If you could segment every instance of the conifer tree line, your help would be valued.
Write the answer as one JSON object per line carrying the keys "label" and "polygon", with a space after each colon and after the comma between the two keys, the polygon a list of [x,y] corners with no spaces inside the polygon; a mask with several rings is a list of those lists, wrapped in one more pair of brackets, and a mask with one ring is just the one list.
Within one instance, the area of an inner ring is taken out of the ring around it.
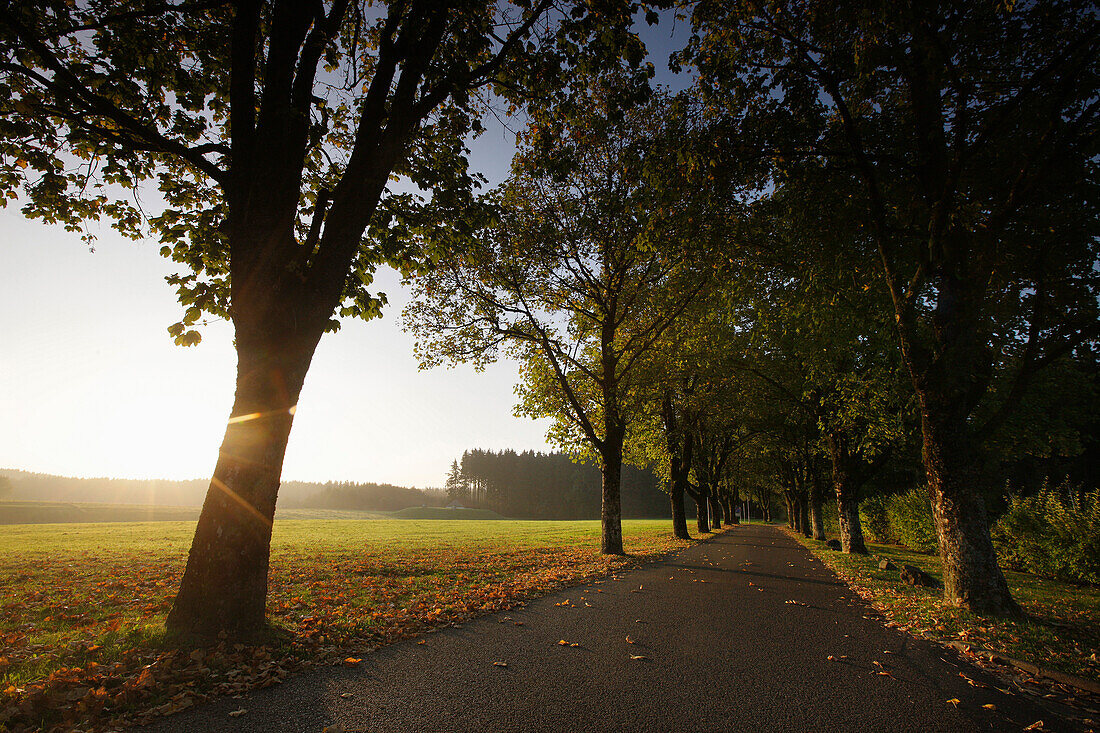
{"label": "conifer tree line", "polygon": [[[690,87],[676,94],[655,84],[639,26],[659,23],[670,2],[548,0],[364,2],[265,0],[63,3],[0,3],[0,202],[17,201],[24,214],[83,232],[85,221],[105,219],[126,236],[153,238],[180,271],[168,278],[185,309],[169,333],[182,345],[198,343],[207,317],[231,319],[238,361],[236,394],[169,626],[176,634],[245,635],[263,629],[272,521],[295,410],[316,346],[344,318],[378,318],[387,302],[372,280],[383,262],[402,270],[415,293],[404,314],[422,367],[459,362],[481,367],[505,354],[520,363],[517,415],[552,418],[549,440],[572,457],[599,467],[600,550],[622,554],[623,487],[632,465],[656,471],[678,535],[687,536],[685,502],[696,505],[698,532],[733,519],[739,501],[780,496],[794,525],[820,535],[824,501],[834,503],[844,550],[864,552],[858,507],[865,496],[889,486],[919,486],[933,517],[947,601],[981,614],[1018,615],[991,543],[990,526],[1008,478],[1027,491],[1041,473],[1087,475],[1081,456],[1095,456],[1100,293],[1096,164],[1100,157],[1100,21],[1086,0],[1027,0],[1009,3],[698,0],[675,6],[690,33],[667,65],[690,71]],[[469,167],[467,143],[491,112],[516,121],[518,147],[508,180],[492,189]],[[503,501],[501,480],[471,475],[477,501]],[[157,185],[164,208],[146,212],[137,193]]]}
{"label": "conifer tree line", "polygon": [[[494,451],[474,449],[465,451],[460,460],[453,461],[445,482],[445,490],[450,501],[464,507],[489,509],[510,518],[535,519],[592,519],[600,516],[600,471],[596,465],[576,462],[564,453],[518,452],[511,450]],[[650,471],[627,466],[624,470],[621,490],[623,517],[666,517],[669,511],[667,497],[658,486],[658,478]]]}

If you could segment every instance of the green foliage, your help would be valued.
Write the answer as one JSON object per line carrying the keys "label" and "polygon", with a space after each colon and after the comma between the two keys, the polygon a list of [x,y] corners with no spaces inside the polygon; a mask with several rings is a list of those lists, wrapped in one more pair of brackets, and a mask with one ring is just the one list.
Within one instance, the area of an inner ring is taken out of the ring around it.
{"label": "green foliage", "polygon": [[1098,584],[1100,580],[1100,489],[1085,491],[1068,483],[1056,488],[1044,485],[1034,497],[1010,496],[1008,509],[993,527],[993,539],[1000,561],[1011,568],[1061,580]]}
{"label": "green foliage", "polygon": [[876,495],[863,500],[859,507],[859,515],[863,531],[870,541],[881,543],[896,543],[898,539],[894,532],[890,522],[889,509],[890,500],[894,498],[886,495]]}
{"label": "green foliage", "polygon": [[889,531],[900,543],[916,551],[926,553],[935,553],[938,546],[930,502],[926,489],[922,487],[915,487],[903,494],[895,495],[888,500],[886,507]]}

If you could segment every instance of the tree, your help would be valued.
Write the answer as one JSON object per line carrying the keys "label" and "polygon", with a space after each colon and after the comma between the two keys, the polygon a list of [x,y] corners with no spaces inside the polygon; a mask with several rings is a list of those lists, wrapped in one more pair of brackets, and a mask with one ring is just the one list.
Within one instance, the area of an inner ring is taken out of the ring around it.
{"label": "tree", "polygon": [[[980,451],[1043,367],[1099,336],[1095,268],[1098,258],[1095,191],[1100,35],[1091,2],[1065,0],[1053,2],[989,3],[824,3],[699,3],[693,16],[697,32],[686,55],[700,64],[701,84],[773,159],[778,180],[797,175],[804,166],[830,165],[847,172],[853,183],[847,192],[861,203],[874,265],[890,298],[889,315],[919,409],[925,465],[943,564],[946,600],[981,614],[1018,615],[990,541],[986,507],[980,491]],[[974,421],[995,374],[1009,368],[1011,387],[988,418]]]}
{"label": "tree", "polygon": [[14,488],[11,479],[6,476],[0,476],[0,500],[8,498],[13,492]]}
{"label": "tree", "polygon": [[683,132],[683,123],[662,94],[643,105],[625,106],[616,78],[594,81],[587,108],[568,125],[554,131],[532,130],[533,143],[522,149],[496,203],[498,214],[481,233],[419,278],[418,297],[406,311],[424,365],[447,360],[485,364],[504,344],[522,363],[517,414],[554,417],[550,437],[558,444],[598,459],[603,473],[601,551],[622,554],[620,487],[624,442],[638,406],[638,380],[642,358],[701,290],[708,276],[697,267],[706,225],[684,186],[686,176],[663,150]]}
{"label": "tree", "polygon": [[[241,0],[68,3],[45,1],[0,5],[0,194],[24,198],[23,214],[78,230],[85,219],[107,218],[127,236],[159,236],[163,252],[186,269],[172,278],[186,311],[169,331],[181,345],[199,341],[194,325],[206,314],[233,320],[238,361],[236,397],[168,627],[183,635],[250,634],[264,627],[270,535],[283,458],[301,386],[322,333],[337,327],[336,317],[378,316],[385,299],[367,290],[380,261],[404,262],[411,253],[401,243],[410,227],[429,227],[434,220],[459,229],[474,181],[466,172],[464,136],[479,129],[480,90],[542,94],[547,88],[569,97],[565,79],[584,54],[643,56],[640,44],[630,33],[633,5],[608,2],[596,13],[551,0],[510,4],[475,0],[396,0],[384,5],[355,1]],[[136,194],[152,179],[157,179],[166,208],[152,217],[141,209]],[[430,200],[388,186],[396,175],[431,195]]]}
{"label": "tree", "polygon": [[463,501],[467,499],[468,495],[468,487],[462,473],[457,460],[453,460],[445,482],[445,488],[448,498],[452,501]]}

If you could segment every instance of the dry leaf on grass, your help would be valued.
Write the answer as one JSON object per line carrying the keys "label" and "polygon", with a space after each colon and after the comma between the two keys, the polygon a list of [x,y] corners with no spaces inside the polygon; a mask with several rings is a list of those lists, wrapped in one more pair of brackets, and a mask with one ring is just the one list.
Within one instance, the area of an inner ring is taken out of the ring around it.
{"label": "dry leaf on grass", "polygon": [[248,711],[242,708],[228,713],[229,717],[237,718],[243,715]]}

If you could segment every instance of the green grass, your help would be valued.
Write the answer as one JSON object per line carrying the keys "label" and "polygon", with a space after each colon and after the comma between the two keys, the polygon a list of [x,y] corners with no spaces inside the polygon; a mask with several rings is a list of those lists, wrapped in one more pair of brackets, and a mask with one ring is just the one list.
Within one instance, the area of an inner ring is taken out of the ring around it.
{"label": "green grass", "polygon": [[[1100,682],[1100,664],[1092,660],[1100,657],[1100,587],[1075,585],[1006,570],[1005,574],[1012,594],[1028,616],[1026,621],[988,619],[944,603],[941,590],[909,587],[900,581],[898,570],[880,571],[874,558],[830,551],[822,542],[797,536],[799,540],[867,598],[896,625],[914,634],[942,641],[962,642],[1035,664]],[[871,554],[886,558],[899,568],[905,564],[916,566],[943,582],[939,556],[916,553],[900,546],[868,544]]]}
{"label": "green grass", "polygon": [[[624,542],[631,559],[599,555],[599,521],[387,520],[278,520],[273,527],[268,617],[283,639],[275,647],[256,651],[222,643],[210,658],[196,658],[169,645],[162,627],[182,574],[195,525],[194,521],[10,525],[0,532],[0,731],[6,724],[48,728],[58,722],[85,727],[90,720],[115,720],[156,704],[172,710],[199,695],[270,683],[275,677],[310,660],[329,659],[348,643],[377,645],[475,615],[506,608],[519,601],[685,547],[689,544],[673,538],[668,520],[624,520]],[[157,670],[156,685],[141,681],[149,669]]]}

